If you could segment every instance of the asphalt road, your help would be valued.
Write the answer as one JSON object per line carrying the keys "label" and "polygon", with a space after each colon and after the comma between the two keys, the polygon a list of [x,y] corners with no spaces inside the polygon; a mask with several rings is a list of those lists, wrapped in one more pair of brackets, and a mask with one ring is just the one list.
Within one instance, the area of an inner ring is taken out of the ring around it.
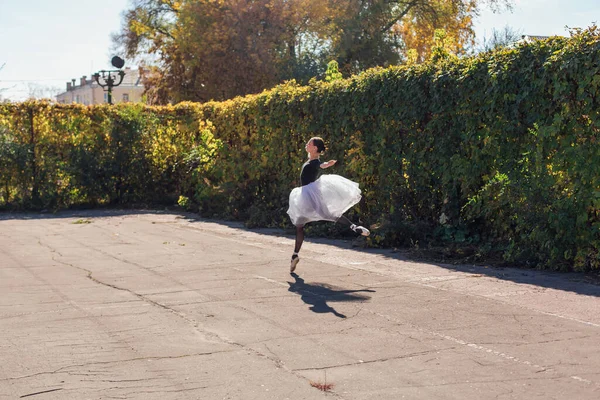
{"label": "asphalt road", "polygon": [[52,214],[0,214],[0,399],[294,399],[557,399],[580,400],[600,398],[600,287],[583,282],[579,275],[467,266],[454,266],[409,262],[399,252],[355,250],[348,241],[306,240],[296,275],[288,274],[293,238],[275,230],[247,230],[238,224],[201,220],[185,214],[132,211],[89,211]]}

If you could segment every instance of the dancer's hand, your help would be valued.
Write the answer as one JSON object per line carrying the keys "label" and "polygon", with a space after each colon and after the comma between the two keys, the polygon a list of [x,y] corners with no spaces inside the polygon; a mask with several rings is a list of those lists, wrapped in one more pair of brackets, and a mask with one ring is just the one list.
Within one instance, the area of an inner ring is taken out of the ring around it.
{"label": "dancer's hand", "polygon": [[322,168],[327,168],[332,166],[338,161],[336,160],[331,160],[322,164]]}

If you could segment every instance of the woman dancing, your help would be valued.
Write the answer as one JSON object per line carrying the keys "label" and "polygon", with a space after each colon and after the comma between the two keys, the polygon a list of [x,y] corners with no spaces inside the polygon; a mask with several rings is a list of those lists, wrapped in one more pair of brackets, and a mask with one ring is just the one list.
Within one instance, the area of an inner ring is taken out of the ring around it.
{"label": "woman dancing", "polygon": [[294,252],[291,259],[290,272],[294,272],[300,259],[298,254],[301,248],[304,238],[304,225],[309,222],[323,220],[348,224],[349,228],[364,236],[369,236],[370,232],[367,228],[355,225],[342,214],[361,200],[361,191],[357,183],[335,174],[326,174],[319,177],[320,170],[328,168],[336,164],[336,159],[325,162],[320,161],[319,157],[325,150],[324,140],[319,137],[313,137],[307,143],[305,147],[308,154],[308,161],[302,166],[301,175],[301,187],[295,188],[290,192],[288,213],[292,222],[296,227],[296,236]]}

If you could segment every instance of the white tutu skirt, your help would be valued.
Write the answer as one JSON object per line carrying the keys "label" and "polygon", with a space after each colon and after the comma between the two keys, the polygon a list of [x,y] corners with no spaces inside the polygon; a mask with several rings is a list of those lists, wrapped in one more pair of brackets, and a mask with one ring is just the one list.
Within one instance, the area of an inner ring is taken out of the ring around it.
{"label": "white tutu skirt", "polygon": [[338,175],[332,174],[329,174],[320,176],[316,181],[304,186],[295,188],[290,192],[288,213],[294,226],[303,225],[309,222],[316,221],[337,221],[342,215],[345,212],[361,200],[361,191],[357,183]]}

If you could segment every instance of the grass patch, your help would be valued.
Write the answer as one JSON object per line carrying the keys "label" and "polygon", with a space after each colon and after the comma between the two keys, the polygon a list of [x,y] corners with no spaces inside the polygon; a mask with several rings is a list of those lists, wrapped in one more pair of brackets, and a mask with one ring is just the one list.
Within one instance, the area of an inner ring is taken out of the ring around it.
{"label": "grass patch", "polygon": [[88,224],[92,223],[92,221],[88,219],[80,219],[71,223],[74,224]]}

